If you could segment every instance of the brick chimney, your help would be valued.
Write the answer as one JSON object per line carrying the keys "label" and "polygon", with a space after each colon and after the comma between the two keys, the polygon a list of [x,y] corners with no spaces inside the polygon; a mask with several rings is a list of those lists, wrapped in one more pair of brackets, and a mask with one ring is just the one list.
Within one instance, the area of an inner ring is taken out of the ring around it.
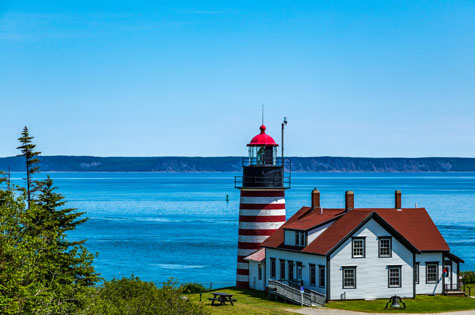
{"label": "brick chimney", "polygon": [[402,209],[401,195],[401,191],[397,190],[395,192],[395,208],[398,209]]}
{"label": "brick chimney", "polygon": [[346,191],[345,196],[345,211],[348,211],[354,208],[354,192],[352,191]]}
{"label": "brick chimney", "polygon": [[312,206],[312,210],[315,210],[320,208],[320,191],[315,188],[313,189],[311,193]]}

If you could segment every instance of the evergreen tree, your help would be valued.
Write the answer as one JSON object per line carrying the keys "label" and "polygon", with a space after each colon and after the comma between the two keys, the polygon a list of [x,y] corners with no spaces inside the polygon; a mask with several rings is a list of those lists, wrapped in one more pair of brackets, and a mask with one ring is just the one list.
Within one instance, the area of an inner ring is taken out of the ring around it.
{"label": "evergreen tree", "polygon": [[[17,188],[22,194],[18,195],[11,189],[0,187],[0,314],[76,314],[84,305],[89,296],[95,292],[94,285],[100,280],[92,265],[94,256],[84,246],[84,241],[68,241],[67,233],[86,221],[82,212],[76,212],[76,209],[66,208],[63,196],[57,192],[50,177],[41,182],[32,180],[32,175],[38,172],[35,145],[31,143],[32,138],[25,126],[20,139],[22,154],[26,158],[27,176],[27,189]],[[37,192],[36,198],[32,198],[33,192]]]}
{"label": "evergreen tree", "polygon": [[91,286],[99,280],[97,273],[95,273],[92,263],[94,256],[84,246],[85,240],[75,241],[68,241],[66,232],[76,229],[80,225],[86,222],[88,218],[80,218],[85,212],[78,212],[73,208],[63,208],[66,203],[63,196],[55,191],[57,188],[53,186],[53,181],[48,175],[46,180],[43,182],[40,193],[36,202],[38,208],[32,222],[36,233],[44,235],[46,237],[52,237],[47,241],[54,246],[54,252],[51,252],[50,260],[55,260],[62,276],[69,276],[74,284]]}
{"label": "evergreen tree", "polygon": [[17,139],[21,145],[17,149],[21,150],[22,154],[20,156],[25,156],[26,172],[26,181],[27,187],[26,192],[28,209],[30,206],[32,194],[40,188],[41,182],[32,180],[32,175],[39,172],[39,166],[35,166],[40,162],[37,156],[42,153],[34,151],[36,145],[32,143],[33,137],[29,135],[29,131],[26,125],[21,133],[21,137]]}

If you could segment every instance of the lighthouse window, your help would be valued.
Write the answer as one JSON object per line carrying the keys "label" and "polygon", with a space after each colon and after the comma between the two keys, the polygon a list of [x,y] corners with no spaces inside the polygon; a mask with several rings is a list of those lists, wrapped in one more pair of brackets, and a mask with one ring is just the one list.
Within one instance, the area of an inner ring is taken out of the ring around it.
{"label": "lighthouse window", "polygon": [[274,258],[270,258],[271,266],[270,271],[271,275],[270,275],[272,279],[275,279],[276,277],[276,259]]}

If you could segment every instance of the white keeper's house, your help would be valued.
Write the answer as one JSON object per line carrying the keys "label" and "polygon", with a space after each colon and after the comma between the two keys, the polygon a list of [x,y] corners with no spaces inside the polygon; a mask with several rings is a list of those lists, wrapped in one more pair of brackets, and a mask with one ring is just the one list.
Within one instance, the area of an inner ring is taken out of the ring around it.
{"label": "white keeper's house", "polygon": [[459,280],[460,263],[464,261],[451,253],[448,245],[424,208],[402,208],[400,191],[395,192],[394,208],[355,208],[353,191],[345,192],[345,206],[338,209],[322,208],[320,202],[320,192],[315,189],[311,192],[312,207],[303,207],[285,222],[285,190],[291,187],[287,177],[284,157],[277,157],[277,145],[271,137],[265,134],[265,127],[261,125],[261,134],[255,137],[248,146],[250,156],[243,160],[243,177],[236,179],[236,187],[241,190],[237,275],[237,286],[285,294],[297,290],[304,293],[309,305],[331,300],[388,298],[395,295],[411,299],[418,294],[445,294],[460,291]]}

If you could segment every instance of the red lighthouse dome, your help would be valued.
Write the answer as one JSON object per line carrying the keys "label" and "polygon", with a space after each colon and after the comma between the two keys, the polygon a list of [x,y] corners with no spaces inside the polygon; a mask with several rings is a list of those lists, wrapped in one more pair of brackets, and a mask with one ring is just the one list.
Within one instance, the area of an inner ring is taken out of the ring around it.
{"label": "red lighthouse dome", "polygon": [[260,126],[261,133],[255,136],[247,146],[253,147],[256,146],[264,146],[275,147],[279,145],[275,143],[275,142],[273,138],[265,133],[266,127],[263,125]]}

